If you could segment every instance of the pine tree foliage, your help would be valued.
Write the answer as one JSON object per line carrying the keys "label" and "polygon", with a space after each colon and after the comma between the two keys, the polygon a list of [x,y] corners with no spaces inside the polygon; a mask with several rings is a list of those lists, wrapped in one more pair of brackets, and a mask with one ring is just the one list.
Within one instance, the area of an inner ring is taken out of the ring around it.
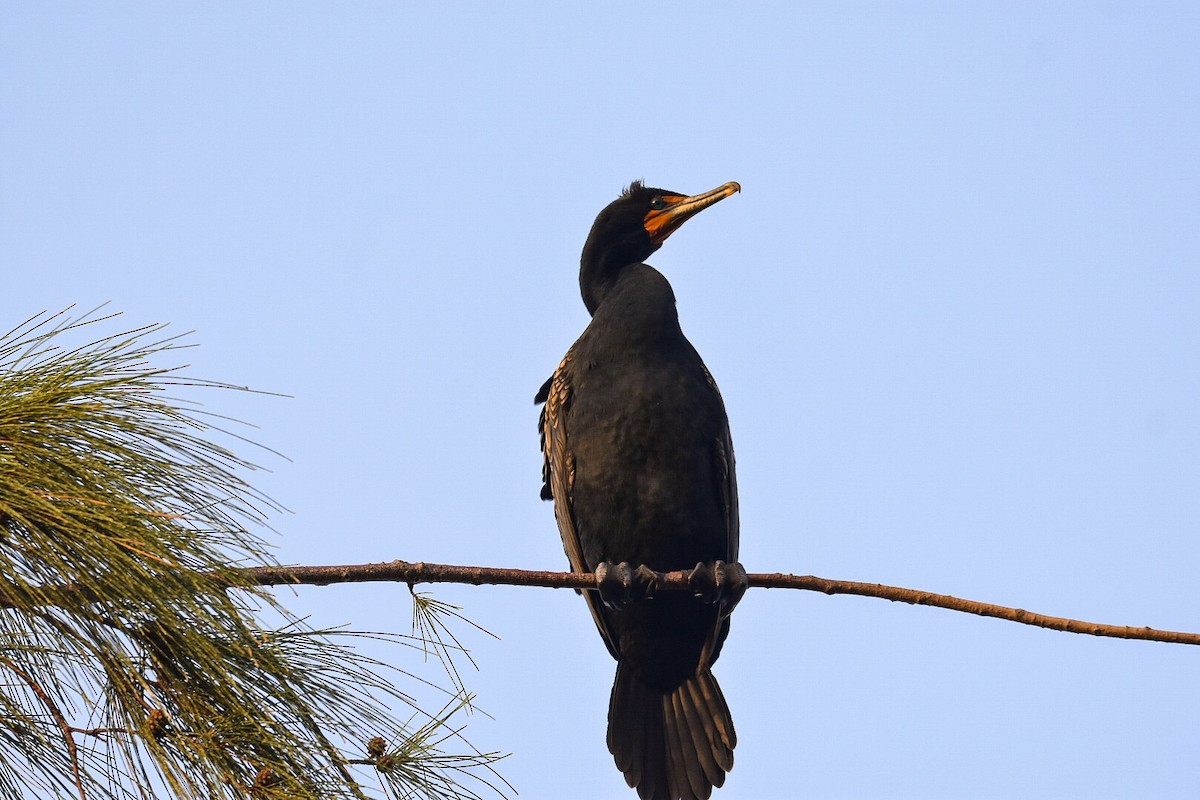
{"label": "pine tree foliage", "polygon": [[[255,466],[212,440],[219,419],[171,395],[223,385],[181,378],[178,369],[153,366],[184,345],[157,325],[100,337],[113,317],[88,314],[72,319],[66,313],[37,315],[0,338],[0,798],[366,798],[370,797],[477,798],[506,786],[492,768],[498,754],[477,752],[458,734],[457,715],[471,701],[453,669],[456,697],[440,712],[423,715],[393,681],[405,675],[355,652],[352,633],[312,630],[276,604],[269,592],[250,586],[237,568],[272,564],[257,530],[277,507],[240,477]],[[390,704],[408,708],[408,721],[393,718]],[[421,614],[437,617],[440,607],[420,602]],[[423,647],[428,643],[385,635],[392,641]],[[451,652],[438,638],[431,643],[440,655]]]}

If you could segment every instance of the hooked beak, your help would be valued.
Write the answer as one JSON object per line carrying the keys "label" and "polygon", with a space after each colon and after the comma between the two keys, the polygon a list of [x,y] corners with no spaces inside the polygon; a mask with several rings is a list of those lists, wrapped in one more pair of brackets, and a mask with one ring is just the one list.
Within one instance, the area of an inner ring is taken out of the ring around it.
{"label": "hooked beak", "polygon": [[704,209],[740,191],[740,185],[735,182],[728,182],[719,187],[704,193],[693,196],[666,196],[662,198],[668,203],[664,208],[652,210],[645,215],[644,226],[654,246],[659,246],[686,221]]}

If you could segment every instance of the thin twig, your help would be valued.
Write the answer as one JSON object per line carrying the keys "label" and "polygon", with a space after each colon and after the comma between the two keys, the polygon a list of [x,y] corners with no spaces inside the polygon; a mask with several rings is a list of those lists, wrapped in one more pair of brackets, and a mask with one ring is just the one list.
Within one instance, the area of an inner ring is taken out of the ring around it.
{"label": "thin twig", "polygon": [[69,723],[59,707],[49,695],[30,675],[9,659],[0,656],[0,662],[26,684],[38,698],[56,722],[62,732],[72,766],[72,771],[77,789],[81,800],[87,800],[78,757],[78,749],[73,735],[74,729]]}
{"label": "thin twig", "polygon": [[[475,585],[495,584],[595,590],[597,581],[592,574],[404,562],[399,560],[390,562],[335,566],[266,567],[245,569],[241,573],[256,585],[290,584],[325,585],[337,583],[391,581],[410,584],[451,582]],[[779,588],[815,591],[830,595],[849,594],[936,607],[1077,634],[1193,645],[1200,645],[1200,634],[1088,622],[1035,613],[1024,610],[902,587],[779,573],[750,573],[748,577],[751,588]],[[658,574],[657,591],[691,591],[686,570]]]}
{"label": "thin twig", "polygon": [[107,734],[112,734],[133,735],[133,732],[126,728],[112,727],[80,728],[72,726],[69,730],[73,733],[97,737]]}
{"label": "thin twig", "polygon": [[331,760],[332,764],[342,777],[347,787],[361,800],[369,800],[347,767],[345,760],[341,758],[337,750],[314,720],[310,714],[304,713],[301,718],[306,728],[312,733]]}

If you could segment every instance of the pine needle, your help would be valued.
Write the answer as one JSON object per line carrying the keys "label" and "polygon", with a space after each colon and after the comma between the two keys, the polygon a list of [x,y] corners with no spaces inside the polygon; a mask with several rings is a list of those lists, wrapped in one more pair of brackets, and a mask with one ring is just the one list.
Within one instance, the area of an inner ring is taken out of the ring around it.
{"label": "pine needle", "polygon": [[[380,665],[335,641],[338,632],[312,631],[277,605],[270,594],[241,580],[235,565],[274,565],[256,532],[279,507],[241,477],[257,467],[212,439],[217,416],[171,397],[171,391],[238,388],[181,376],[179,367],[155,366],[187,346],[159,324],[104,335],[116,314],[69,316],[69,311],[32,317],[0,337],[0,800],[28,797],[123,798],[366,798],[371,796],[351,770],[352,763],[372,765],[385,791],[402,796],[479,798],[458,780],[481,769],[490,777],[497,754],[446,757],[438,747],[459,732],[450,719],[468,700],[455,669],[449,666],[460,702],[411,730],[389,715],[386,698],[412,701],[381,676]],[[387,766],[345,756],[376,736],[399,744]],[[273,631],[258,620],[263,608],[285,621]],[[443,624],[427,630],[458,643]]]}

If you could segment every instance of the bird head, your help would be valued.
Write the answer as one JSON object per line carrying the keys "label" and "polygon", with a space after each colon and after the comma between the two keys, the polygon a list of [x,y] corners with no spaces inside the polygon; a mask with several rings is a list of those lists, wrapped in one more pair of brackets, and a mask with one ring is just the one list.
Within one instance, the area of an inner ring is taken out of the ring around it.
{"label": "bird head", "polygon": [[594,222],[583,251],[580,279],[582,293],[589,312],[594,313],[601,296],[625,266],[640,263],[659,248],[668,237],[689,219],[704,209],[741,190],[738,183],[730,182],[710,191],[691,196],[672,191],[645,186],[641,181],[635,181],[614,201],[602,210]]}

